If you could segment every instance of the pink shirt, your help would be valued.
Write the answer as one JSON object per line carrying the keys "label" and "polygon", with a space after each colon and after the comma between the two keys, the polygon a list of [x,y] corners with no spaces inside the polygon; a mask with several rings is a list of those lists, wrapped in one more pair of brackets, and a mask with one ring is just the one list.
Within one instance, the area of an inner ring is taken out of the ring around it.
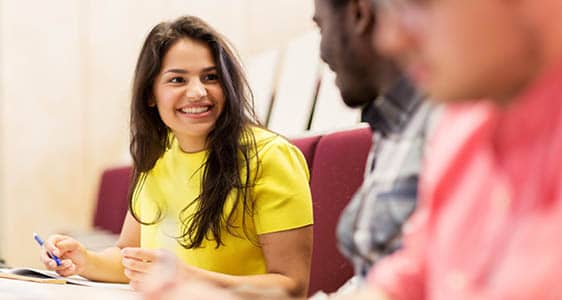
{"label": "pink shirt", "polygon": [[538,80],[508,108],[498,108],[484,102],[451,106],[445,112],[430,149],[420,185],[422,204],[405,228],[404,249],[380,262],[369,275],[369,283],[384,290],[393,300],[410,299],[562,299],[562,64]]}

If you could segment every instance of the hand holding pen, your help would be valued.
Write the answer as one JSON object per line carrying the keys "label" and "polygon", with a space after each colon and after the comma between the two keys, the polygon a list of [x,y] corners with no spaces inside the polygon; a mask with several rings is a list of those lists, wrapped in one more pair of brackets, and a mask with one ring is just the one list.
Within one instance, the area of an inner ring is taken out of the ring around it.
{"label": "hand holding pen", "polygon": [[[41,253],[41,260],[47,269],[55,271],[62,276],[69,276],[79,274],[84,270],[86,262],[87,251],[83,245],[74,239],[70,237],[62,235],[53,235],[44,240],[43,249]],[[59,262],[56,261],[55,256],[59,258]]]}
{"label": "hand holding pen", "polygon": [[[57,266],[61,266],[62,264],[60,258],[49,251],[47,251],[47,255],[53,260],[55,261]],[[43,246],[44,245],[44,241],[42,239],[37,233],[33,233],[33,237],[35,240],[39,245],[39,246]]]}

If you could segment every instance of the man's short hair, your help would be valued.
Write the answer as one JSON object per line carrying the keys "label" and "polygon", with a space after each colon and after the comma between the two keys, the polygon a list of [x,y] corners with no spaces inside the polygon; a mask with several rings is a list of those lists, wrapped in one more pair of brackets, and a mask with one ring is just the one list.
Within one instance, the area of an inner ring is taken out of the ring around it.
{"label": "man's short hair", "polygon": [[329,0],[329,1],[332,5],[333,7],[337,8],[342,6],[348,3],[350,1],[348,0]]}
{"label": "man's short hair", "polygon": [[[332,6],[334,8],[340,8],[345,5],[349,3],[349,0],[328,0],[328,1]],[[375,3],[381,0],[371,0],[372,4],[370,9],[375,10],[376,6]]]}

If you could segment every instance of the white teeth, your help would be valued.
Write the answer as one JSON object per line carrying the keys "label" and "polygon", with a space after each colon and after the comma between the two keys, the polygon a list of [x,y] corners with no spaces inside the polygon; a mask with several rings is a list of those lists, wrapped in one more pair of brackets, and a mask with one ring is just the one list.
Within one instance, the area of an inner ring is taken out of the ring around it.
{"label": "white teeth", "polygon": [[184,108],[180,110],[181,112],[189,114],[197,114],[207,112],[211,108],[207,106],[203,106],[201,107],[194,107]]}

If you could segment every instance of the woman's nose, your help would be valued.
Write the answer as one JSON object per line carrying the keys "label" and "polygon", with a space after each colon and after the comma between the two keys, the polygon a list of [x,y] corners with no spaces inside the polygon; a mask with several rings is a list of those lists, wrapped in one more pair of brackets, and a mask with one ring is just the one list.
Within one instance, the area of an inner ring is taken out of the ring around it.
{"label": "woman's nose", "polygon": [[186,93],[186,97],[190,100],[198,100],[205,97],[207,95],[207,91],[204,84],[199,80],[191,80],[187,86]]}

